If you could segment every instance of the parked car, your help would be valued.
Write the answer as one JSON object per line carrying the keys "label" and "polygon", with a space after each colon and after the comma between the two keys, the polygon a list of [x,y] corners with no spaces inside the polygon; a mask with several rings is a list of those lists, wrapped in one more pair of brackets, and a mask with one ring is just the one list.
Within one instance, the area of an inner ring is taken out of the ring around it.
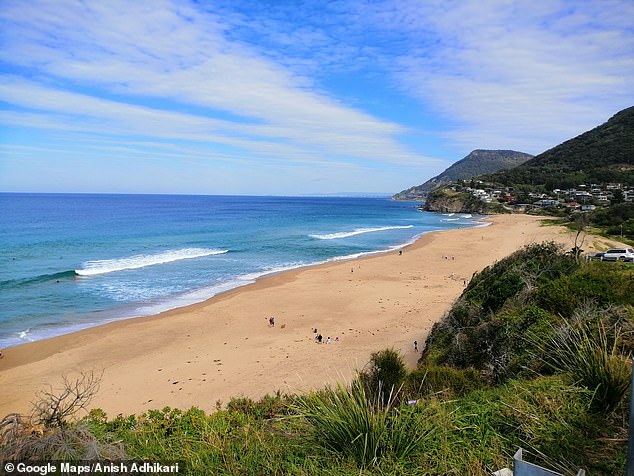
{"label": "parked car", "polygon": [[597,253],[586,255],[586,259],[589,260],[601,260],[605,253],[606,252],[597,252]]}
{"label": "parked car", "polygon": [[623,261],[634,262],[634,249],[630,248],[613,248],[615,249],[610,249],[604,253],[605,254],[601,257],[601,261]]}

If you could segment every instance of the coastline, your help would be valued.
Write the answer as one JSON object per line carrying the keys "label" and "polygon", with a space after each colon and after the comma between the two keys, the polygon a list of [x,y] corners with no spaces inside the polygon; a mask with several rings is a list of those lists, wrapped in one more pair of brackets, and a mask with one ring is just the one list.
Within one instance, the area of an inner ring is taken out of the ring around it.
{"label": "coastline", "polygon": [[[237,270],[235,274],[200,280],[193,286],[187,286],[179,292],[152,296],[147,299],[133,300],[119,299],[115,292],[114,301],[82,308],[68,307],[69,318],[60,318],[57,314],[46,324],[37,323],[3,330],[0,340],[0,350],[48,339],[123,320],[152,316],[203,302],[229,291],[248,285],[260,279],[284,272],[389,253],[404,248],[417,240],[424,234],[434,230],[419,231],[415,234],[395,244],[384,243],[382,247],[365,251],[350,250],[348,255],[344,253],[328,257],[318,256],[290,257],[284,256],[280,262],[274,262],[253,269]],[[192,252],[199,253],[203,256],[225,254],[231,249],[186,247],[179,250],[146,254],[139,253],[125,258],[85,261],[81,265],[73,264],[65,271],[41,275],[34,279],[43,277],[59,283],[65,281],[77,281],[77,287],[90,286],[90,279],[82,279],[105,275],[113,271],[142,270],[145,279],[152,279],[152,265],[185,260]],[[320,235],[308,235],[311,239],[328,240],[399,228],[414,228],[414,225],[394,226],[355,229],[351,231]],[[127,283],[114,283],[124,289],[143,288],[138,280]],[[111,298],[107,289],[96,290],[97,296],[85,296],[86,302],[98,299],[100,292]],[[468,222],[463,221],[458,225],[474,227],[477,221],[470,216]],[[20,323],[19,312],[14,312],[10,324]],[[38,311],[44,315],[51,316],[51,309],[44,307]],[[196,272],[189,270],[188,277],[197,276]],[[69,302],[82,296],[70,295]],[[28,314],[31,310],[27,305],[22,311]],[[461,218],[448,218],[439,221],[453,221]],[[49,295],[51,299],[60,297]],[[140,289],[142,295],[146,289]],[[143,268],[148,268],[147,275]],[[423,228],[430,227],[424,223]]]}
{"label": "coastline", "polygon": [[[415,366],[418,355],[412,347],[415,339],[422,348],[427,333],[449,308],[473,273],[531,242],[553,240],[572,248],[571,232],[559,226],[540,226],[540,218],[523,215],[500,215],[486,219],[494,225],[426,233],[413,243],[404,247],[402,257],[396,250],[350,260],[308,266],[265,276],[252,283],[219,294],[208,300],[149,316],[115,321],[61,336],[8,348],[0,362],[0,385],[3,389],[0,413],[27,412],[35,392],[49,385],[57,386],[63,377],[90,370],[103,371],[101,390],[90,406],[102,408],[111,415],[141,412],[151,408],[196,406],[211,411],[218,400],[226,403],[232,397],[245,396],[256,398],[275,391],[296,392],[348,379],[367,362],[371,352],[392,346],[401,352],[410,366]],[[325,337],[331,336],[334,343],[317,345],[314,341],[313,327]],[[276,326],[272,328],[267,325],[269,316],[275,316]]]}

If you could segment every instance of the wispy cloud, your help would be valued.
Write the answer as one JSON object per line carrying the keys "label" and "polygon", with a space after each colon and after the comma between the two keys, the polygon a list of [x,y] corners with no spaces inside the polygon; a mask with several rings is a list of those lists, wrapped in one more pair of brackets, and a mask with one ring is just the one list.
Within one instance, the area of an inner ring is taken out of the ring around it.
{"label": "wispy cloud", "polygon": [[[7,4],[2,14],[10,32],[7,46],[0,55],[6,62],[19,62],[22,67],[37,68],[54,79],[47,84],[4,84],[4,100],[25,108],[53,111],[64,115],[89,117],[107,133],[142,133],[164,137],[170,133],[174,138],[215,142],[258,151],[279,148],[291,161],[297,152],[408,164],[422,161],[421,157],[399,144],[395,137],[405,129],[394,122],[382,120],[347,106],[319,90],[310,81],[260,56],[243,44],[227,41],[219,18],[190,7],[166,2],[100,3],[57,2],[43,5],[18,2]],[[59,87],[60,80],[117,95],[118,100],[91,98],[89,92],[82,94],[68,92]],[[176,104],[182,113],[165,111]]]}
{"label": "wispy cloud", "polygon": [[625,1],[587,2],[554,1],[550,2],[501,1],[421,2],[398,2],[381,15],[382,23],[390,29],[404,31],[413,39],[421,36],[427,40],[422,47],[400,56],[395,76],[404,89],[454,123],[447,131],[448,138],[467,148],[483,147],[516,148],[538,153],[596,125],[618,111],[634,103],[634,30],[629,19],[634,18],[634,3]]}
{"label": "wispy cloud", "polygon": [[396,190],[424,181],[475,148],[508,148],[538,153],[600,123],[615,112],[634,103],[634,31],[630,20],[634,15],[634,4],[627,0],[607,0],[602,2],[477,0],[446,1],[412,0],[305,2],[262,2],[251,0],[200,2],[180,0],[84,2],[77,0],[4,0],[0,9],[0,121],[4,128],[2,143],[5,155],[22,156],[25,170],[40,152],[48,150],[59,158],[57,167],[64,167],[64,152],[88,164],[106,157],[111,165],[138,162],[190,166],[187,177],[201,176],[210,169],[227,167],[226,183],[237,184],[228,171],[248,171],[254,183],[272,180],[268,189],[290,194],[319,179],[340,192],[353,184],[361,190]]}

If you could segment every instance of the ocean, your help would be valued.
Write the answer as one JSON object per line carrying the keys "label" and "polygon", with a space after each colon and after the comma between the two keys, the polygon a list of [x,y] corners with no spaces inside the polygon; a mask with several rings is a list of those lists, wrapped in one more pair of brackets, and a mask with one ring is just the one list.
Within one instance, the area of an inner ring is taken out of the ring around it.
{"label": "ocean", "polygon": [[30,194],[0,193],[0,348],[47,338],[119,319],[150,315],[207,299],[217,294],[252,282],[259,277],[289,269],[395,250],[412,242],[423,233],[438,230],[476,226],[475,217],[468,215],[441,215],[418,211],[414,204],[382,198],[204,196],[165,195]]}

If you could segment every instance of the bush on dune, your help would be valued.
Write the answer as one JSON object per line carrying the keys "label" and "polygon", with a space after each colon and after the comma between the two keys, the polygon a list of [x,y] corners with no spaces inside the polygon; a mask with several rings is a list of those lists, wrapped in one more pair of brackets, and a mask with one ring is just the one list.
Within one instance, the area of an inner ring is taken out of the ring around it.
{"label": "bush on dune", "polygon": [[407,374],[407,370],[403,357],[394,348],[384,349],[384,350],[372,353],[370,360],[363,370],[358,372],[358,379],[364,387],[364,392],[374,399],[379,399],[385,404],[399,397],[399,390],[404,381]]}

